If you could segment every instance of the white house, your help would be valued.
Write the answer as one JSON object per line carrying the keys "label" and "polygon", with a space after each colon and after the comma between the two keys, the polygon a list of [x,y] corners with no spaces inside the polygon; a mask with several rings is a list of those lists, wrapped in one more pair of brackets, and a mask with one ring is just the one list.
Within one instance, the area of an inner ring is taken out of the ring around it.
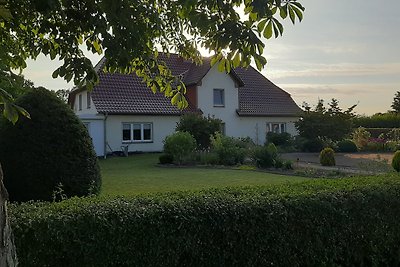
{"label": "white house", "polygon": [[287,132],[293,135],[297,133],[293,123],[299,118],[300,110],[289,94],[278,87],[251,66],[247,69],[237,68],[228,73],[217,71],[216,66],[210,68],[209,59],[205,58],[203,65],[198,66],[171,53],[170,57],[164,56],[164,60],[174,75],[181,75],[187,88],[187,99],[190,107],[182,111],[171,105],[170,100],[160,93],[154,94],[141,80],[133,74],[128,75],[111,73],[103,73],[101,70],[105,62],[103,58],[96,66],[100,80],[91,93],[83,89],[75,89],[70,93],[69,102],[77,116],[85,123],[92,138],[97,155],[102,156],[127,148],[131,152],[137,151],[150,152],[161,151],[163,147],[163,141],[166,136],[173,133],[181,115],[186,112],[197,112],[221,119],[224,123],[225,135],[237,137],[251,137],[255,143],[264,144],[267,131],[282,132]]}

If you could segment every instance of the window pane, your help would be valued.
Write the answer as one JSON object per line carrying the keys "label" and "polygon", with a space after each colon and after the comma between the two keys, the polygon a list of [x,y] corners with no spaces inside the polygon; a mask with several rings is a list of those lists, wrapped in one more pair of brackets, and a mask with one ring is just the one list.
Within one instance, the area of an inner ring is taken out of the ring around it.
{"label": "window pane", "polygon": [[90,92],[87,92],[87,108],[90,109],[91,105],[91,96]]}
{"label": "window pane", "polygon": [[213,91],[214,97],[213,95],[214,99],[214,105],[216,105],[223,106],[224,104],[224,90],[222,89],[214,89]]}
{"label": "window pane", "polygon": [[283,122],[281,125],[281,131],[279,132],[284,133],[285,131],[285,125]]}
{"label": "window pane", "polygon": [[131,131],[130,124],[123,124],[123,141],[129,141],[131,138]]}
{"label": "window pane", "polygon": [[151,124],[143,124],[143,128],[144,140],[152,140],[151,135]]}
{"label": "window pane", "polygon": [[275,123],[273,124],[272,125],[272,132],[277,133],[279,133],[279,124]]}
{"label": "window pane", "polygon": [[133,124],[133,140],[142,140],[141,137],[141,124]]}
{"label": "window pane", "polygon": [[78,106],[79,110],[82,110],[82,95],[80,94],[78,98],[79,98]]}

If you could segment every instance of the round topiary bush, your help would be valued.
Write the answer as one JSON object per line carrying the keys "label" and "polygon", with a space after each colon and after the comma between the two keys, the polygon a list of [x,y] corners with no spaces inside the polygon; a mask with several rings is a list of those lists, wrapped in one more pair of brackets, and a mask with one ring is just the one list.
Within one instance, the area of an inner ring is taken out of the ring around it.
{"label": "round topiary bush", "polygon": [[396,151],[392,160],[392,164],[391,164],[394,169],[398,172],[400,172],[400,150],[399,150],[397,151]]}
{"label": "round topiary bush", "polygon": [[343,140],[337,143],[339,153],[340,152],[357,152],[358,150],[357,146],[356,145],[353,141],[349,140]]}
{"label": "round topiary bush", "polygon": [[186,132],[176,132],[171,135],[167,136],[164,141],[164,153],[172,156],[174,161],[175,161],[179,164],[185,163],[185,162],[196,147],[196,141],[190,133]]}
{"label": "round topiary bush", "polygon": [[325,148],[321,151],[320,156],[320,161],[321,165],[326,166],[334,166],[336,165],[335,160],[334,150],[331,148]]}
{"label": "round topiary bush", "polygon": [[91,139],[84,125],[75,115],[68,105],[58,99],[54,93],[42,88],[32,91],[17,99],[16,104],[26,109],[31,114],[31,120],[22,116],[14,126],[4,119],[0,119],[0,161],[3,166],[5,185],[10,195],[10,199],[16,201],[41,200],[52,200],[56,191],[66,197],[77,196],[84,196],[100,192],[101,180],[97,157],[94,151]]}

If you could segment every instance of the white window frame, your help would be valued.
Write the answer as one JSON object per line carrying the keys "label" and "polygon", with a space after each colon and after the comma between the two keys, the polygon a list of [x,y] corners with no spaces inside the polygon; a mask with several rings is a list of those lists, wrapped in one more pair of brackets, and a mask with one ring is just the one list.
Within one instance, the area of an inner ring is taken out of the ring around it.
{"label": "white window frame", "polygon": [[[123,122],[122,125],[121,134],[122,132],[122,143],[152,143],[153,141],[153,123],[149,122]],[[141,139],[139,140],[134,140],[134,125],[140,125],[141,137]],[[123,138],[124,125],[129,125],[130,127],[130,139],[128,140],[124,140]],[[144,140],[144,126],[146,125],[150,125],[150,139],[148,140]]]}
{"label": "white window frame", "polygon": [[87,109],[90,109],[91,107],[91,93],[89,92],[87,92],[87,100],[86,98],[87,102]]}
{"label": "white window frame", "polygon": [[82,94],[79,94],[78,97],[78,110],[82,110]]}
{"label": "white window frame", "polygon": [[[287,128],[286,123],[282,122],[267,122],[266,125],[266,132],[283,133],[287,132]],[[278,132],[274,131],[273,128],[274,125],[278,125]],[[283,132],[282,130],[283,127]]]}
{"label": "white window frame", "polygon": [[[225,107],[225,90],[222,88],[214,88],[213,91],[213,106],[216,107]],[[222,92],[222,104],[216,104],[215,92],[217,91]]]}

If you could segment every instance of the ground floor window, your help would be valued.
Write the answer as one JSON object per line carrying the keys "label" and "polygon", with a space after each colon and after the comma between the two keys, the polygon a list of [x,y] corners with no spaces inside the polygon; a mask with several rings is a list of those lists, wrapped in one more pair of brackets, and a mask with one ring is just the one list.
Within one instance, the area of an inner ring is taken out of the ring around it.
{"label": "ground floor window", "polygon": [[279,133],[283,133],[287,131],[286,128],[286,123],[278,123],[276,122],[272,123],[268,123],[267,121],[266,128],[266,132],[269,133],[267,132]]}
{"label": "ground floor window", "polygon": [[123,142],[151,142],[152,140],[152,123],[123,123],[122,128],[122,138]]}

